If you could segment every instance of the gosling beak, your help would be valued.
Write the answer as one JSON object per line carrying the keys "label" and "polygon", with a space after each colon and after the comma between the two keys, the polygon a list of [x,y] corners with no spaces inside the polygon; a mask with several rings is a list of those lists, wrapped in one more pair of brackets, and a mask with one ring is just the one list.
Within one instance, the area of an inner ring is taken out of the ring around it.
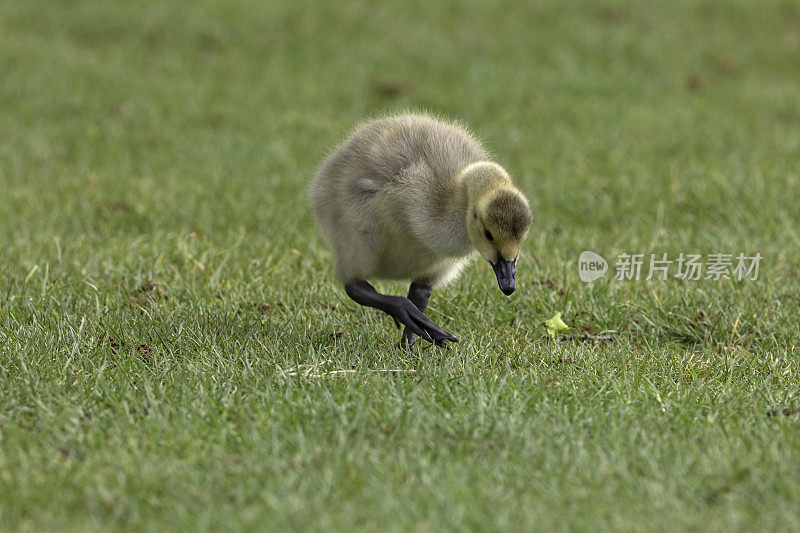
{"label": "gosling beak", "polygon": [[516,280],[515,267],[516,259],[510,261],[498,256],[498,259],[496,263],[491,263],[497,278],[500,289],[507,296],[511,295],[516,290]]}

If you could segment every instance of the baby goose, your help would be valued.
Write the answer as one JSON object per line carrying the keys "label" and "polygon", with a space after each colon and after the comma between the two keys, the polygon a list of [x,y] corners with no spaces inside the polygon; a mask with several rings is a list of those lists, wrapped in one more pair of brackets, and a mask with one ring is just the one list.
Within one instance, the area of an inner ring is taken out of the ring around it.
{"label": "baby goose", "polygon": [[[410,347],[417,336],[441,346],[446,341],[458,342],[457,338],[437,325],[424,314],[432,289],[455,278],[475,250],[492,265],[502,292],[509,296],[516,288],[515,266],[519,251],[529,232],[532,216],[528,200],[515,186],[507,172],[499,165],[490,161],[482,146],[462,128],[421,114],[408,114],[377,119],[363,124],[323,162],[310,187],[310,197],[315,217],[322,234],[333,250],[337,275],[349,297],[359,304],[379,309],[393,317],[398,326],[405,325],[401,346]],[[383,295],[365,280],[374,278],[411,280],[407,297]]]}

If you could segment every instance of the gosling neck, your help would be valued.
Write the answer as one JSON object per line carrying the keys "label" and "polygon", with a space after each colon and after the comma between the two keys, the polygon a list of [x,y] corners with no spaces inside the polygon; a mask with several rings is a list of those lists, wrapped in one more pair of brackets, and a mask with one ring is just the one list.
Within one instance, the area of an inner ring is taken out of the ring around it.
{"label": "gosling neck", "polygon": [[[425,240],[432,249],[450,257],[462,257],[469,254],[474,248],[468,233],[468,220],[476,208],[490,201],[496,192],[506,189],[514,189],[513,183],[504,169],[495,163],[484,161],[469,165],[459,172],[454,181],[451,198],[439,212],[436,223],[419,227],[420,234],[425,234]],[[415,220],[424,220],[425,216],[415,217]]]}

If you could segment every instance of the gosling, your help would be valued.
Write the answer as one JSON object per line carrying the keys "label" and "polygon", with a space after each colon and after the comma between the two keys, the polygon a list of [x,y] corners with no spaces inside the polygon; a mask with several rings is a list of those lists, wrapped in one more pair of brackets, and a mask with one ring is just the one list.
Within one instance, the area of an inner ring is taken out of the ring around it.
{"label": "gosling", "polygon": [[[400,342],[400,347],[409,348],[418,336],[439,346],[459,340],[436,324],[424,314],[433,288],[447,283],[457,276],[475,251],[492,265],[501,291],[510,296],[516,289],[515,267],[520,249],[527,237],[533,218],[528,200],[516,186],[503,167],[491,161],[482,146],[462,127],[421,114],[407,114],[368,121],[360,126],[324,160],[310,187],[310,199],[318,227],[333,251],[337,276],[351,299],[360,304],[378,309],[393,317],[398,327],[405,326]],[[367,279],[411,280],[407,297],[379,294]]]}

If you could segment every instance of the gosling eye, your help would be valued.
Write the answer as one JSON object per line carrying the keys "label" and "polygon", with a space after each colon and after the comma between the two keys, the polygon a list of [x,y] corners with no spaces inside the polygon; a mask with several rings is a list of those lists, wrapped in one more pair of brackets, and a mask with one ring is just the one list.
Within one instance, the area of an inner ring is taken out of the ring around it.
{"label": "gosling eye", "polygon": [[484,232],[485,236],[490,243],[494,241],[492,233],[487,229],[485,229]]}

